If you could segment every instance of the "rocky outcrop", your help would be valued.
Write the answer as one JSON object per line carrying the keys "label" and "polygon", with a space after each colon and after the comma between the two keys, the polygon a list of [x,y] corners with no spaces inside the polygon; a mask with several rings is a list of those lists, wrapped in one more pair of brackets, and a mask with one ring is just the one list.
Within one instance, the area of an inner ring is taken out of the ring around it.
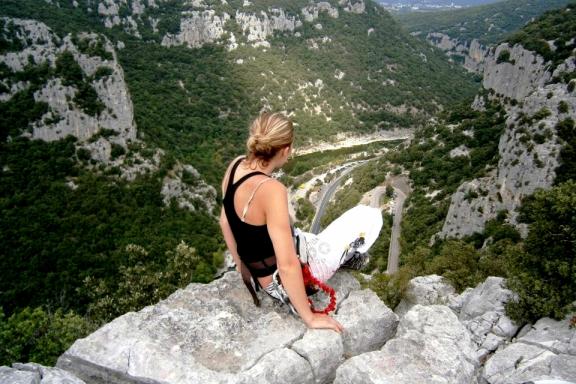
{"label": "rocky outcrop", "polygon": [[[236,383],[336,383],[387,383],[506,384],[510,383],[569,384],[576,379],[576,333],[569,325],[573,314],[562,321],[544,319],[525,327],[517,334],[518,328],[504,315],[504,304],[513,297],[502,278],[492,277],[457,296],[445,281],[434,275],[415,278],[410,283],[412,294],[422,294],[400,319],[369,290],[360,290],[360,285],[349,273],[339,272],[329,282],[336,289],[339,305],[334,316],[346,329],[341,335],[329,330],[310,330],[285,307],[279,305],[261,292],[262,307],[255,307],[238,273],[234,271],[209,284],[191,284],[158,304],[121,316],[84,339],[77,340],[59,359],[55,369],[34,364],[15,364],[12,368],[0,367],[0,382],[19,384],[85,384]],[[320,307],[326,303],[325,298],[314,298],[315,306]]]}
{"label": "rocky outcrop", "polygon": [[332,284],[342,297],[336,317],[346,328],[343,336],[331,331],[307,330],[303,323],[282,307],[260,293],[263,300],[261,308],[255,307],[237,272],[231,272],[209,284],[192,284],[159,303],[135,313],[127,313],[84,339],[77,340],[73,346],[59,358],[57,366],[75,374],[89,383],[185,383],[196,382],[219,383],[323,383],[331,381],[335,367],[351,354],[363,352],[372,348],[380,348],[395,331],[398,318],[371,291],[358,291],[359,285],[349,274],[341,274]]}
{"label": "rocky outcrop", "polygon": [[[72,56],[74,62],[66,65],[77,65],[82,74],[83,86],[92,89],[96,99],[89,102],[100,104],[100,112],[87,112],[76,99],[82,86],[68,82],[57,74],[47,80],[34,94],[35,101],[47,103],[48,110],[40,119],[32,123],[29,132],[22,132],[25,137],[47,141],[59,140],[71,135],[78,139],[76,146],[89,154],[86,158],[109,167],[118,167],[120,176],[128,180],[133,180],[139,175],[158,170],[164,151],[145,149],[153,155],[145,156],[139,151],[146,146],[138,140],[132,102],[124,77],[123,70],[116,58],[114,47],[106,37],[92,33],[82,33],[60,37],[53,33],[45,24],[36,21],[2,18],[3,23],[12,23],[23,48],[21,50],[0,55],[0,63],[4,63],[14,72],[23,72],[31,65],[47,65],[55,69],[58,61],[64,53]],[[173,178],[166,178],[162,190],[167,205],[173,197],[177,199],[179,206],[194,209],[195,205],[207,209],[210,213],[216,204],[214,188],[207,185],[191,166],[186,166],[190,168],[176,170]],[[10,93],[1,93],[0,98],[8,101],[15,93],[32,86],[30,82],[12,83]],[[79,48],[79,44],[101,47],[99,55],[85,53]],[[192,186],[182,183],[182,174],[185,170],[191,175],[188,179],[194,181]]]}
{"label": "rocky outcrop", "polygon": [[446,305],[457,296],[454,289],[443,277],[436,275],[429,275],[414,278],[410,281],[401,301],[395,309],[395,313],[402,317],[412,308],[417,305]]}
{"label": "rocky outcrop", "polygon": [[211,43],[221,38],[225,31],[224,27],[230,16],[225,12],[221,16],[216,14],[214,10],[207,10],[202,12],[194,11],[189,15],[181,19],[180,24],[180,31],[177,35],[168,34],[164,36],[161,43],[163,46],[186,45],[192,48],[200,47],[206,43]]}
{"label": "rocky outcrop", "polygon": [[198,171],[192,165],[177,163],[171,171],[164,177],[161,192],[164,204],[169,205],[174,199],[179,207],[194,211],[198,210],[210,213],[214,213],[217,205],[215,188],[204,181]]}
{"label": "rocky outcrop", "polygon": [[484,47],[476,38],[471,41],[462,41],[458,39],[452,38],[447,34],[439,32],[429,32],[426,37],[427,42],[443,51],[451,60],[462,64],[469,72],[480,73],[484,70],[485,57],[488,52],[488,48]]}
{"label": "rocky outcrop", "polygon": [[287,16],[283,9],[270,9],[270,15],[262,11],[259,15],[255,14],[245,13],[238,11],[236,13],[235,19],[240,27],[248,42],[255,46],[269,46],[267,39],[270,36],[276,31],[284,32],[286,31],[293,32],[296,27],[301,25],[301,21],[297,21],[296,17]]}
{"label": "rocky outcrop", "polygon": [[[219,9],[212,4],[208,4],[202,0],[185,1],[181,10],[180,29],[178,33],[167,33],[162,38],[162,45],[166,46],[185,45],[191,48],[196,48],[208,43],[225,43],[229,50],[236,49],[240,37],[237,33],[225,28],[227,22],[231,20],[239,26],[247,43],[255,47],[269,47],[269,39],[275,31],[284,32],[292,32],[302,26],[302,22],[314,22],[323,12],[334,18],[338,18],[341,11],[361,14],[366,12],[366,3],[362,0],[342,0],[331,2],[327,1],[313,2],[302,8],[299,15],[291,15],[284,9],[271,7],[264,11],[252,12],[248,11],[253,2],[245,0],[241,7],[237,7],[233,16],[226,12],[235,11],[226,1],[222,1],[223,8]],[[100,0],[97,4],[97,12],[106,28],[122,27],[124,31],[137,37],[142,36],[140,31],[152,27],[153,33],[159,33],[158,25],[162,18],[145,17],[147,8],[159,8],[155,1],[134,0],[130,2],[126,0]],[[224,35],[228,35],[228,41],[224,42],[220,40]],[[121,10],[129,7],[131,15]]]}
{"label": "rocky outcrop", "polygon": [[570,319],[576,314],[572,314],[561,321],[545,318],[540,320],[530,328],[528,332],[513,343],[498,351],[486,362],[483,375],[489,384],[523,383],[532,380],[564,380],[572,382],[576,381],[576,330],[570,328]]}
{"label": "rocky outcrop", "polygon": [[[567,118],[576,119],[576,95],[568,90],[568,84],[549,82],[561,72],[574,72],[574,58],[569,58],[552,72],[543,58],[517,45],[511,48],[505,43],[492,50],[486,62],[483,85],[504,105],[506,113],[506,127],[498,143],[499,160],[497,167],[488,173],[486,177],[464,182],[452,196],[451,204],[439,237],[462,237],[478,232],[482,232],[487,221],[496,218],[498,212],[504,210],[508,212],[508,221],[525,234],[525,227],[519,224],[517,209],[524,197],[530,195],[540,188],[546,189],[551,187],[556,176],[555,170],[559,164],[559,156],[562,146],[557,134],[556,126],[558,122]],[[480,109],[486,102],[481,97],[477,97],[473,105]],[[562,104],[566,105],[567,111],[558,107]]]}
{"label": "rocky outcrop", "polygon": [[473,341],[475,345],[476,358],[480,361],[503,345],[514,337],[520,327],[505,315],[505,304],[509,301],[514,298],[514,293],[505,288],[505,280],[499,277],[488,277],[486,281],[462,295],[458,304],[452,303],[451,308],[457,310],[459,319],[462,323],[470,332]]}
{"label": "rocky outcrop", "polygon": [[364,0],[339,0],[339,5],[343,6],[344,10],[344,11],[359,14],[365,13],[366,9],[366,4],[365,6]]}
{"label": "rocky outcrop", "polygon": [[512,47],[505,43],[491,49],[485,59],[485,67],[483,81],[483,87],[488,90],[493,89],[497,95],[521,101],[538,89],[543,87],[549,82],[552,77],[552,73],[548,71],[548,68],[543,57],[534,52],[526,50],[520,45],[516,45]]}
{"label": "rocky outcrop", "polygon": [[[65,84],[61,77],[52,77],[34,94],[35,101],[48,103],[49,111],[32,125],[32,131],[26,135],[34,139],[41,139],[47,141],[59,140],[69,135],[75,136],[81,141],[85,141],[102,130],[108,130],[111,134],[107,135],[109,142],[126,147],[128,143],[136,140],[136,127],[134,122],[133,107],[124,78],[123,70],[117,61],[112,44],[102,35],[82,33],[74,37],[68,35],[63,39],[51,32],[45,24],[36,21],[16,19],[3,19],[14,24],[19,38],[22,42],[26,42],[22,50],[0,55],[0,60],[15,72],[23,72],[27,65],[38,65],[47,64],[54,68],[59,57],[65,53],[71,54],[83,73],[85,86],[92,89],[98,99],[91,103],[99,103],[101,111],[88,113],[73,101],[80,91],[75,85]],[[106,57],[84,54],[74,43],[74,38],[88,45],[101,45]],[[24,87],[20,85],[19,90]]]}
{"label": "rocky outcrop", "polygon": [[324,12],[328,14],[331,18],[339,18],[339,13],[337,8],[332,6],[329,2],[319,2],[306,7],[302,8],[301,12],[306,22],[312,22],[318,18],[320,12]]}
{"label": "rocky outcrop", "polygon": [[418,383],[450,383],[469,384],[474,382],[476,367],[474,357],[474,348],[468,332],[455,315],[448,307],[437,305],[428,306],[416,305],[400,320],[396,337],[385,344],[383,348],[378,351],[366,353],[348,360],[338,368],[334,384],[373,383],[395,383],[399,384]]}
{"label": "rocky outcrop", "polygon": [[21,364],[16,362],[12,368],[6,367],[0,367],[0,383],[5,384],[85,384],[85,382],[81,380],[74,375],[64,370],[58,368],[48,367],[33,363]]}
{"label": "rocky outcrop", "polygon": [[484,70],[484,60],[488,50],[488,48],[482,45],[477,39],[473,39],[470,43],[468,50],[468,54],[465,56],[464,67],[470,71],[480,73]]}

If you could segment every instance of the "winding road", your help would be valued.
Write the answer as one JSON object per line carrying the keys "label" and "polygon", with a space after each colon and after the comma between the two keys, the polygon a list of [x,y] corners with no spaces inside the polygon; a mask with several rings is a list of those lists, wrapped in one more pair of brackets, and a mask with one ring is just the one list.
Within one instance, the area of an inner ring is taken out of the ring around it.
{"label": "winding road", "polygon": [[[395,193],[393,220],[387,266],[386,274],[392,274],[397,272],[399,267],[399,258],[400,250],[399,239],[401,230],[401,226],[403,207],[405,200],[410,193],[410,189],[407,177],[403,176],[393,176],[388,181],[394,189]],[[320,230],[320,221],[323,215],[327,205],[338,187],[346,175],[364,162],[360,162],[349,167],[335,180],[323,187],[321,194],[321,199],[311,226],[311,233],[318,234]],[[380,198],[386,191],[386,186],[379,186],[374,189],[370,201],[370,206],[380,209]]]}
{"label": "winding road", "polygon": [[393,224],[392,226],[391,235],[388,258],[386,274],[392,274],[397,272],[399,267],[399,258],[400,248],[399,241],[401,226],[403,207],[406,198],[410,192],[410,188],[406,176],[400,176],[391,178],[390,182],[395,191],[396,197],[394,204]]}
{"label": "winding road", "polygon": [[342,172],[340,176],[322,188],[320,201],[310,228],[310,232],[316,234],[320,233],[320,221],[323,215],[327,205],[338,187],[345,176],[349,173],[354,169],[366,161],[359,161],[352,164]]}

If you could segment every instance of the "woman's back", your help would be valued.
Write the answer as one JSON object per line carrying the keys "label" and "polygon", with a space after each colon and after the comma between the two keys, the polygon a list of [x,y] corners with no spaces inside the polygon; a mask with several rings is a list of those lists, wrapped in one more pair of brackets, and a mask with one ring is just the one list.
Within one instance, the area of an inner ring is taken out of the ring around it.
{"label": "woman's back", "polygon": [[[242,219],[245,207],[247,207],[243,221],[249,225],[258,226],[266,225],[266,219],[264,209],[264,202],[267,190],[266,185],[268,181],[273,182],[268,175],[250,168],[240,156],[232,162],[226,174],[222,184],[222,190],[223,196],[225,196],[231,171],[235,163],[240,161],[235,170],[231,186],[236,187],[234,193],[233,199],[234,211],[237,217]],[[244,177],[253,173],[253,175],[242,181]]]}
{"label": "woman's back", "polygon": [[241,158],[237,158],[231,165],[223,181],[224,201],[224,208],[233,234],[236,239],[237,251],[240,258],[254,277],[267,277],[276,271],[276,261],[274,247],[267,228],[265,209],[265,184],[275,182],[265,172],[252,170]]}

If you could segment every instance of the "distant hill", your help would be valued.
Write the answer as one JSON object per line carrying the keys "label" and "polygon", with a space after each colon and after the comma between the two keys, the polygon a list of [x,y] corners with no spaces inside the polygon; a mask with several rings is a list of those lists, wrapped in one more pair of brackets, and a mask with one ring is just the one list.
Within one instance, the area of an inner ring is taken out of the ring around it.
{"label": "distant hill", "polygon": [[424,36],[432,32],[443,33],[454,39],[462,41],[470,41],[477,38],[482,44],[491,44],[500,41],[506,35],[521,28],[531,20],[548,10],[560,8],[570,3],[570,0],[508,0],[464,9],[436,12],[415,12],[396,15],[395,18],[407,31]]}

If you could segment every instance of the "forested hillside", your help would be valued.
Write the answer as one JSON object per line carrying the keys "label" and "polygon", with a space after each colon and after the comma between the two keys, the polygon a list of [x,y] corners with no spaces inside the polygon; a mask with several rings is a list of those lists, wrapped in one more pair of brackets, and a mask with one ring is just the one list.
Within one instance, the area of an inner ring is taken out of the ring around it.
{"label": "forested hillside", "polygon": [[403,150],[388,154],[388,160],[406,168],[414,185],[402,227],[402,252],[403,266],[395,277],[380,275],[368,284],[393,305],[397,304],[409,279],[414,276],[436,273],[448,278],[457,289],[473,286],[488,276],[502,276],[508,278],[508,286],[519,295],[507,308],[508,315],[520,324],[546,316],[559,319],[574,310],[573,299],[576,292],[576,261],[574,213],[576,209],[574,179],[576,164],[574,155],[576,106],[575,79],[576,57],[575,44],[576,7],[570,7],[548,12],[499,45],[491,47],[487,53],[482,90],[472,105],[463,105],[439,115],[439,121],[417,131],[413,142]]}
{"label": "forested hillside", "polygon": [[451,61],[463,64],[468,71],[481,73],[483,70],[483,61],[488,46],[502,40],[542,14],[546,11],[560,8],[572,2],[568,0],[554,0],[550,1],[538,0],[506,0],[487,5],[443,12],[416,12],[396,16],[396,20],[412,34],[426,40],[432,45],[444,51]]}
{"label": "forested hillside", "polygon": [[317,4],[301,1],[222,2],[218,1],[23,1],[7,0],[0,3],[0,346],[0,364],[32,360],[50,364],[70,342],[111,318],[159,300],[185,283],[211,280],[222,261],[224,246],[216,223],[218,182],[228,159],[243,152],[247,123],[262,109],[283,110],[296,121],[298,145],[330,139],[339,132],[359,134],[419,125],[449,104],[472,96],[478,85],[435,50],[403,32],[388,14],[371,1],[343,1]]}
{"label": "forested hillside", "polygon": [[411,33],[416,33],[424,37],[431,32],[437,32],[445,34],[452,38],[462,41],[469,41],[476,39],[485,45],[499,42],[508,34],[520,29],[532,20],[548,10],[557,9],[569,4],[572,0],[506,0],[490,4],[462,9],[438,12],[419,12],[407,13],[395,16],[396,20]]}

